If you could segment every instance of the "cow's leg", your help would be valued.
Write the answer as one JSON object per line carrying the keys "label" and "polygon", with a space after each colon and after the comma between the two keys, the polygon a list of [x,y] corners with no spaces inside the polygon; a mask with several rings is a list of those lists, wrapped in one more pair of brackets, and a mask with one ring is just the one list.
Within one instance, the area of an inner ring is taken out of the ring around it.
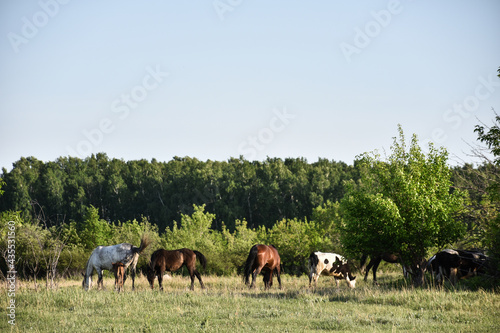
{"label": "cow's leg", "polygon": [[450,268],[450,282],[451,282],[453,286],[457,283],[457,268]]}
{"label": "cow's leg", "polygon": [[314,287],[318,286],[317,285],[317,282],[319,278],[320,274],[316,273],[314,273],[313,278]]}

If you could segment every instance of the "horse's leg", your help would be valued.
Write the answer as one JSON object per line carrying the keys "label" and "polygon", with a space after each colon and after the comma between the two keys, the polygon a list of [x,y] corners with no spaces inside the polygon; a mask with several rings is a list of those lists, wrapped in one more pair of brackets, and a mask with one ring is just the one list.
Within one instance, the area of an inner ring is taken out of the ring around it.
{"label": "horse's leg", "polygon": [[371,258],[369,263],[367,267],[366,268],[365,272],[364,281],[367,281],[367,277],[371,268],[372,268],[374,264],[376,259]]}
{"label": "horse's leg", "polygon": [[100,289],[104,289],[103,282],[103,277],[102,270],[103,269],[100,268],[96,269],[98,276],[97,288]]}
{"label": "horse's leg", "polygon": [[165,273],[160,271],[158,275],[157,276],[159,286],[159,290],[162,291],[163,291],[163,284],[162,286],[163,278],[163,274]]}
{"label": "horse's leg", "polygon": [[264,271],[263,281],[264,283],[264,290],[267,290],[269,287],[269,275],[270,273],[268,271]]}
{"label": "horse's leg", "polygon": [[281,290],[282,289],[281,278],[280,276],[281,274],[279,265],[276,269],[276,274],[279,285],[279,289]]}
{"label": "horse's leg", "polygon": [[374,284],[379,284],[377,283],[376,274],[377,270],[380,263],[382,259],[380,257],[378,258],[377,258],[374,264],[372,269],[373,273],[373,278]]}
{"label": "horse's leg", "polygon": [[365,272],[366,266],[366,261],[368,257],[368,255],[364,254],[363,254],[360,261],[360,272],[363,274]]}
{"label": "horse's leg", "polygon": [[194,290],[194,283],[195,277],[194,270],[189,268],[188,267],[189,276],[190,274],[191,283],[190,290]]}
{"label": "horse's leg", "polygon": [[272,282],[273,276],[273,270],[269,270],[269,272],[266,272],[264,279],[265,279],[265,289],[270,289],[272,286],[273,280]]}
{"label": "horse's leg", "polygon": [[258,267],[253,271],[252,276],[252,281],[250,287],[251,288],[255,288],[255,281],[258,275],[261,271],[262,267]]}
{"label": "horse's leg", "polygon": [[132,289],[134,292],[135,288],[135,278],[136,272],[136,268],[135,266],[131,269],[132,283]]}
{"label": "horse's leg", "polygon": [[202,289],[206,289],[205,288],[203,281],[202,281],[200,273],[195,269],[194,268],[194,273],[195,275],[198,279],[200,283]]}

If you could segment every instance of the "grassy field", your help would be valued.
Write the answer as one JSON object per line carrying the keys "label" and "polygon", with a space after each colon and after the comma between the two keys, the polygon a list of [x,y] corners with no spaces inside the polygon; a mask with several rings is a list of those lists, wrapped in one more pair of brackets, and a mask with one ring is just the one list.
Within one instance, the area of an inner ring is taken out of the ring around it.
{"label": "grassy field", "polygon": [[[16,307],[16,326],[10,325],[5,315],[0,322],[0,332],[236,332],[306,332],[322,331],[375,332],[379,331],[450,332],[500,332],[500,293],[482,290],[474,291],[427,288],[414,290],[393,274],[379,274],[380,287],[359,280],[355,290],[348,289],[344,281],[338,290],[331,278],[321,277],[315,290],[308,289],[308,278],[283,275],[283,290],[278,290],[276,285],[269,291],[264,291],[261,276],[255,290],[250,290],[245,287],[240,277],[225,277],[203,276],[207,289],[201,290],[196,280],[194,291],[189,291],[189,278],[178,275],[164,282],[165,291],[150,290],[144,277],[136,278],[136,291],[132,292],[130,279],[125,283],[125,292],[118,294],[113,289],[113,281],[109,278],[105,280],[106,290],[84,292],[81,288],[81,281],[62,280],[57,290],[34,290],[32,284],[21,283],[15,297]],[[1,305],[5,312],[8,304],[7,291],[3,285]]]}

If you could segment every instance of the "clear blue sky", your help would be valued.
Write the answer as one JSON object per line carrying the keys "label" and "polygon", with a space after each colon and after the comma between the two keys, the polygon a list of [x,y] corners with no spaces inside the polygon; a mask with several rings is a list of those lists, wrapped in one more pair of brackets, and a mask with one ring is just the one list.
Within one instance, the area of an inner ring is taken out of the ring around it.
{"label": "clear blue sky", "polygon": [[490,123],[494,116],[493,107],[500,113],[500,83],[496,71],[500,65],[500,1],[429,1],[283,1],[216,0],[192,1],[86,1],[51,0],[29,1],[0,0],[0,166],[9,169],[21,156],[33,156],[46,162],[68,155],[84,158],[92,153],[103,152],[114,158],[168,161],[175,156],[188,156],[200,159],[223,160],[241,155],[250,160],[263,160],[267,157],[305,157],[310,163],[325,158],[352,164],[355,156],[367,151],[389,149],[397,132],[397,124],[401,124],[408,139],[414,132],[424,143],[430,140],[449,149],[451,164],[470,160],[468,143],[475,143],[474,127],[479,120]]}

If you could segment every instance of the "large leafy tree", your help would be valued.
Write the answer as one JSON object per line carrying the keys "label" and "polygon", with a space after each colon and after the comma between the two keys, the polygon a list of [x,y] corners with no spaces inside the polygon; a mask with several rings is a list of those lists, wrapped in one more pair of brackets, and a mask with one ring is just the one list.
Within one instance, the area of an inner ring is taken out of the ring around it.
{"label": "large leafy tree", "polygon": [[436,149],[431,143],[426,155],[419,146],[417,138],[414,134],[408,147],[407,147],[401,126],[399,126],[399,138],[394,138],[391,155],[383,161],[379,155],[372,153],[362,155],[357,159],[361,172],[361,179],[357,184],[352,183],[348,186],[346,195],[341,201],[341,209],[344,218],[341,228],[341,239],[347,252],[358,255],[362,253],[377,254],[388,252],[400,254],[406,265],[410,266],[413,273],[413,285],[422,286],[427,253],[430,248],[435,247],[441,248],[457,240],[464,233],[464,225],[455,219],[460,212],[466,199],[466,193],[452,189],[451,172],[447,164],[447,153],[445,149]]}
{"label": "large leafy tree", "polygon": [[497,275],[500,270],[500,213],[499,215],[500,205],[500,115],[496,114],[494,125],[488,127],[484,125],[480,125],[476,126],[475,131],[478,135],[478,140],[486,145],[493,156],[493,161],[487,160],[484,167],[488,167],[489,171],[487,174],[487,184],[488,184],[486,196],[488,199],[496,209],[495,213],[496,217],[490,219],[486,224],[485,242],[493,261],[492,269],[493,267]]}

